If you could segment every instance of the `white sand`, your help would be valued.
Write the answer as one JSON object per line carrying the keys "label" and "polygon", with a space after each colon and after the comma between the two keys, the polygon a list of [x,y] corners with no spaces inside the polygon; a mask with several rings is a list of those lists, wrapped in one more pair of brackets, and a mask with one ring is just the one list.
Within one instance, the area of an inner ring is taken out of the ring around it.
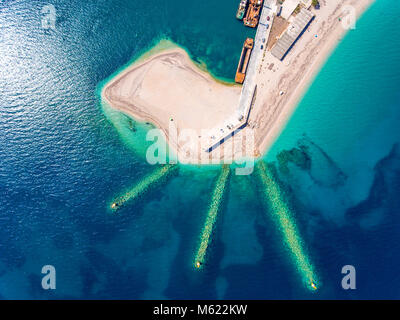
{"label": "white sand", "polygon": [[[111,106],[138,119],[151,122],[164,131],[175,151],[178,149],[178,154],[188,151],[183,149],[183,142],[170,140],[174,137],[168,130],[172,120],[173,126],[177,129],[178,135],[185,129],[191,129],[196,131],[196,137],[200,136],[203,130],[209,130],[224,121],[226,117],[233,113],[238,103],[241,90],[241,86],[226,85],[216,81],[208,73],[201,70],[194,64],[184,50],[176,48],[162,52],[138,64],[130,67],[105,86],[102,96]],[[194,162],[199,155],[192,151],[191,157]]]}

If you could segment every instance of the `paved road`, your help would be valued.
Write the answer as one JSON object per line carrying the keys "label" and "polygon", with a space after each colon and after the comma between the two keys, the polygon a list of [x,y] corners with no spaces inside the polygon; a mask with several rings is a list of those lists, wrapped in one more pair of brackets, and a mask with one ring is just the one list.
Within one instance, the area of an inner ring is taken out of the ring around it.
{"label": "paved road", "polygon": [[258,68],[260,65],[263,55],[270,33],[274,17],[274,13],[276,9],[275,0],[265,0],[255,38],[255,45],[250,60],[246,75],[246,78],[243,86],[239,104],[237,111],[238,119],[243,115],[243,119],[248,119],[248,117],[253,96],[256,85],[256,76]]}

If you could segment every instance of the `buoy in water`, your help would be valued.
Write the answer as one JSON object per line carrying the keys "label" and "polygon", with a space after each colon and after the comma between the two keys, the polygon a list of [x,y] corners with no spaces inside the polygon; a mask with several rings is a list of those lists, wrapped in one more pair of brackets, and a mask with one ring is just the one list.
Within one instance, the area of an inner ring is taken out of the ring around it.
{"label": "buoy in water", "polygon": [[313,290],[317,290],[317,287],[315,283],[313,282],[311,282],[311,288],[312,286]]}

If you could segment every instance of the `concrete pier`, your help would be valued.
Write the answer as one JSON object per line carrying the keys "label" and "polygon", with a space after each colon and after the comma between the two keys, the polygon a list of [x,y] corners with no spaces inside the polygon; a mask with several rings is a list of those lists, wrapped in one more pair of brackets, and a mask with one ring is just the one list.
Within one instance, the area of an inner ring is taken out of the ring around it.
{"label": "concrete pier", "polygon": [[254,42],[254,46],[250,58],[247,69],[246,76],[237,108],[227,120],[219,126],[211,130],[209,136],[209,146],[205,151],[210,152],[246,126],[248,120],[252,105],[255,99],[257,84],[257,71],[260,65],[270,34],[271,28],[276,10],[275,0],[265,0],[263,6]]}

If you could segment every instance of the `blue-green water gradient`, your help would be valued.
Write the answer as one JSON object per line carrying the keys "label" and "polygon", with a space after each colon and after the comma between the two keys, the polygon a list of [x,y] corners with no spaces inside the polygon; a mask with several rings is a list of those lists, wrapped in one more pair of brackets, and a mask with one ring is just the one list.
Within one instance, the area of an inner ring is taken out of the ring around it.
{"label": "blue-green water gradient", "polygon": [[[233,79],[243,40],[255,33],[235,19],[238,1],[129,0],[99,0],[95,1],[51,0],[57,12],[56,30],[42,30],[40,9],[49,3],[44,1],[8,0],[0,4],[0,297],[26,299],[96,298],[105,299],[125,298],[134,299],[215,298],[242,299],[399,298],[399,226],[400,155],[397,144],[400,140],[398,125],[400,117],[400,30],[396,28],[400,2],[377,0],[343,40],[318,76],[280,137],[265,159],[275,165],[280,184],[287,194],[301,237],[322,285],[317,292],[311,292],[304,286],[282,241],[281,235],[263,204],[254,176],[232,176],[219,215],[205,266],[200,273],[194,270],[192,263],[219,168],[184,166],[162,186],[156,186],[143,198],[112,214],[108,208],[112,199],[154,170],[129,143],[141,145],[143,129],[123,115],[115,114],[113,123],[100,105],[98,87],[119,69],[166,38],[185,48],[196,62],[202,63],[214,76],[229,81]],[[357,268],[357,291],[344,291],[341,287],[341,267],[349,263]],[[47,292],[41,288],[41,267],[50,264],[57,269],[57,290]]]}

